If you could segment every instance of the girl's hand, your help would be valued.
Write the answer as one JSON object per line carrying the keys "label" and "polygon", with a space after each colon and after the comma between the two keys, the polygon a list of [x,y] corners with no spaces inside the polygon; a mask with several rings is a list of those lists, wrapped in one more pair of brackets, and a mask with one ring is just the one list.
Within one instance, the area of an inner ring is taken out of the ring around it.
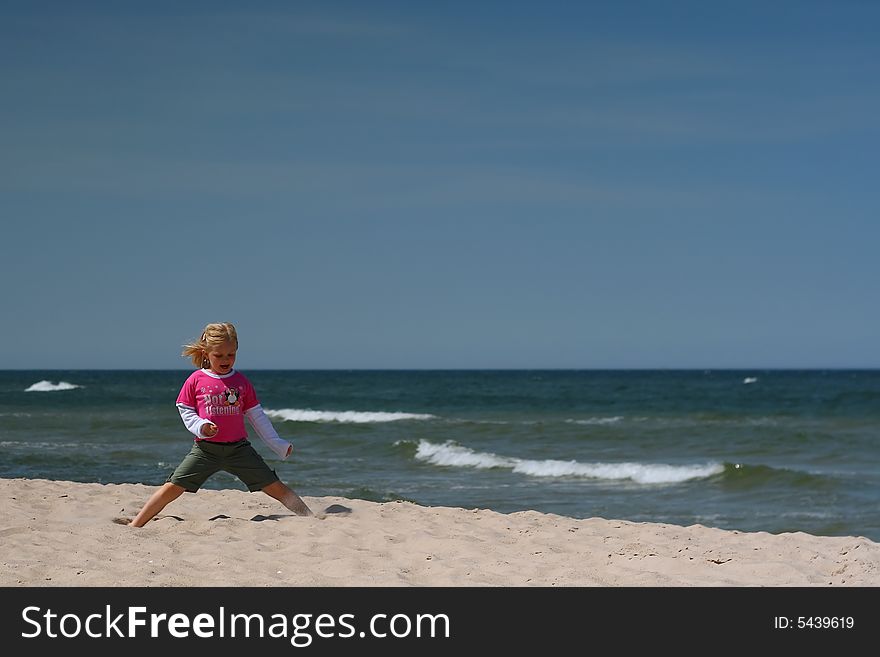
{"label": "girl's hand", "polygon": [[218,427],[213,423],[209,422],[202,426],[201,431],[204,436],[209,438],[215,436],[218,432]]}

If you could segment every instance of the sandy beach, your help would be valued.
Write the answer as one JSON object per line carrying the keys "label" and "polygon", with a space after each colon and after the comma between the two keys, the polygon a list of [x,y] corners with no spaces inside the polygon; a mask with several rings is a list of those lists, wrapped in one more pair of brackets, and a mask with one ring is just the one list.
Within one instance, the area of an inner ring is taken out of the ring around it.
{"label": "sandy beach", "polygon": [[314,511],[341,505],[351,512],[328,513],[323,519],[296,517],[268,496],[235,490],[206,490],[182,496],[142,530],[114,522],[114,518],[132,517],[156,487],[134,484],[90,484],[34,479],[0,479],[0,585],[5,586],[504,586],[693,587],[712,586],[880,586],[880,545],[862,537],[823,537],[800,533],[777,534],[728,531],[696,525],[687,527],[596,518],[576,519],[535,512],[501,514],[487,510],[420,506],[406,502],[379,503],[334,497],[303,497]]}

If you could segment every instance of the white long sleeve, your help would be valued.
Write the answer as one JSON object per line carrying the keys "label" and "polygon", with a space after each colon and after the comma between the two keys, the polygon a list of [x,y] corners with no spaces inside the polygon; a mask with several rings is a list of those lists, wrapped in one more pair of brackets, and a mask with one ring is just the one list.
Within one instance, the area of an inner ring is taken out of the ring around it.
{"label": "white long sleeve", "polygon": [[209,420],[200,417],[197,413],[195,409],[187,405],[178,403],[177,407],[180,415],[186,428],[197,437],[202,439],[207,437],[201,433],[201,428],[206,424],[210,424]]}
{"label": "white long sleeve", "polygon": [[261,406],[257,405],[248,410],[245,414],[257,434],[278,457],[285,460],[292,450],[292,444],[279,436],[273,426],[270,420],[263,410]]}

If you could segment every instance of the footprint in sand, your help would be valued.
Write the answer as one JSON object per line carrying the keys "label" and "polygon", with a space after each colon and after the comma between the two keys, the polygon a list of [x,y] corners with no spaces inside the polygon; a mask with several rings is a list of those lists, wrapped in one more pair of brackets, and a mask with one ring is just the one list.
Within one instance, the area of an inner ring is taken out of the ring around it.
{"label": "footprint in sand", "polygon": [[24,533],[30,531],[29,527],[23,526],[18,527],[13,527],[1,530],[0,531],[0,537],[5,537],[10,536],[15,534]]}
{"label": "footprint in sand", "polygon": [[352,509],[343,505],[339,504],[333,504],[325,508],[324,513],[327,514],[350,514],[352,511]]}
{"label": "footprint in sand", "polygon": [[[128,525],[132,522],[132,518],[122,517],[116,517],[112,519],[112,523],[123,525]],[[179,521],[183,521],[183,518],[175,515],[161,515],[154,518],[151,520],[154,521],[169,518]]]}
{"label": "footprint in sand", "polygon": [[[337,504],[333,504],[325,508],[323,512],[315,515],[320,519],[329,514],[345,515],[351,513],[352,509],[343,505]],[[255,522],[261,522],[269,520],[275,521],[289,516],[280,514],[266,515],[258,514],[249,519]],[[121,517],[114,517],[111,522],[122,525],[129,525],[133,518]],[[179,521],[185,520],[177,515],[161,515],[151,519],[154,521],[169,518]],[[224,514],[219,514],[210,518],[209,521],[225,519],[232,519]]]}
{"label": "footprint in sand", "polygon": [[[351,513],[352,510],[348,507],[338,504],[334,504],[325,508],[323,512],[318,512],[313,515],[318,519],[324,519],[329,514],[345,515]],[[283,518],[292,517],[294,516],[279,514],[265,515],[261,514],[257,514],[250,519],[251,521],[260,522],[268,520],[276,521]]]}
{"label": "footprint in sand", "polygon": [[272,515],[268,516],[260,514],[257,514],[250,519],[251,521],[258,522],[269,520],[277,521],[280,517],[284,517],[286,516]]}

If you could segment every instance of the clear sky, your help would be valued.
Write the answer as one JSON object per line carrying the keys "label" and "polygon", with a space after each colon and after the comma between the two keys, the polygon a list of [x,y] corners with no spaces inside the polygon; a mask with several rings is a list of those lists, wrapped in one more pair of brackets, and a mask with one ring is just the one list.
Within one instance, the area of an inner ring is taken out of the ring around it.
{"label": "clear sky", "polygon": [[240,330],[240,368],[571,368],[880,367],[880,180],[880,3],[864,1],[505,2],[50,2],[5,0],[0,6],[0,276],[0,368],[186,368],[179,349],[209,321],[233,321]]}

